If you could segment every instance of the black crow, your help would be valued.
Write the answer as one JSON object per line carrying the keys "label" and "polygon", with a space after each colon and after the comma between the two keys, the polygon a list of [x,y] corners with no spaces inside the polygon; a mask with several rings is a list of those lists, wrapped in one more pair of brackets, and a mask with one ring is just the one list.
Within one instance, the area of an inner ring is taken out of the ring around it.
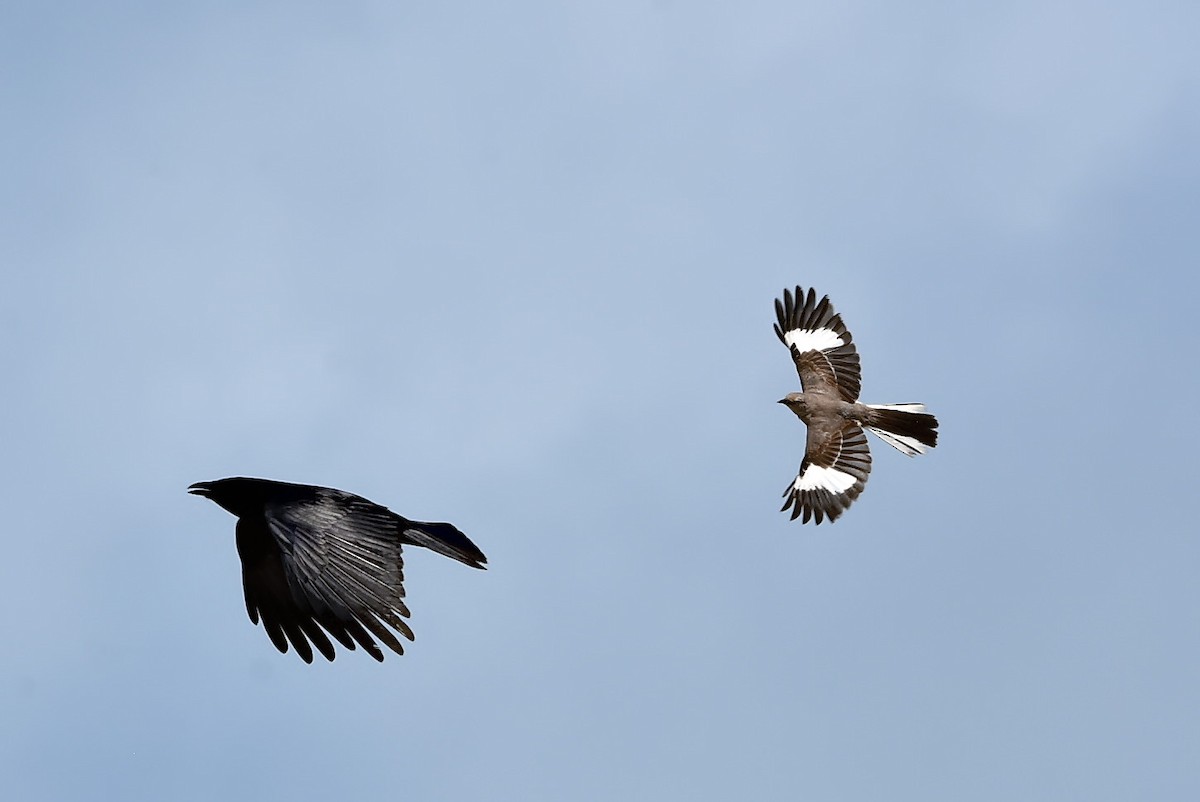
{"label": "black crow", "polygon": [[423,546],[476,568],[485,569],[486,557],[463,533],[449,523],[414,522],[362,497],[336,489],[253,478],[236,477],[192,484],[188,492],[208,498],[237,517],[236,542],[241,561],[246,606],[251,621],[261,623],[279,652],[287,652],[289,641],[304,662],[313,662],[312,645],[330,662],[336,655],[328,634],[352,651],[359,645],[380,662],[384,654],[371,635],[400,655],[404,647],[384,623],[411,641],[414,636],[404,618],[411,616],[404,602],[402,545]]}
{"label": "black crow", "polygon": [[807,426],[807,445],[799,473],[785,491],[784,511],[792,507],[791,520],[803,515],[802,524],[813,518],[818,525],[826,518],[834,522],[863,490],[872,464],[863,426],[906,455],[914,456],[936,445],[938,421],[921,403],[870,405],[857,402],[861,383],[859,358],[852,337],[826,295],[818,302],[811,287],[806,296],[798,285],[794,296],[785,288],[783,300],[775,300],[777,336],[789,349],[805,392],[790,393],[778,402],[787,405]]}

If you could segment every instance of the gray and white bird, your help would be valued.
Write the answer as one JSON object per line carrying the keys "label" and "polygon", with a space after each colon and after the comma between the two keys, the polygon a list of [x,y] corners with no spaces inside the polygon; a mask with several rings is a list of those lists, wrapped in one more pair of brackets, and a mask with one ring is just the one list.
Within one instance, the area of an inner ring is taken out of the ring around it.
{"label": "gray and white bird", "polygon": [[781,511],[791,510],[791,520],[803,515],[801,523],[835,521],[862,492],[872,466],[864,427],[901,452],[912,457],[936,446],[938,421],[919,403],[870,405],[858,403],[861,381],[859,357],[851,335],[825,295],[819,301],[811,287],[806,295],[798,285],[793,293],[785,289],[782,300],[776,299],[776,335],[789,348],[804,391],[790,393],[779,401],[793,411],[807,426],[806,452],[797,476],[784,492],[785,502]]}
{"label": "gray and white bird", "polygon": [[351,651],[360,646],[379,662],[384,656],[374,637],[399,655],[404,650],[395,633],[413,641],[413,633],[404,619],[411,615],[404,601],[402,545],[423,546],[472,567],[484,569],[487,557],[452,524],[412,521],[362,497],[337,489],[252,478],[235,477],[190,485],[189,492],[209,499],[237,517],[236,542],[241,563],[246,608],[252,622],[261,623],[278,651],[287,652],[290,644],[305,662],[313,662],[313,646],[330,662],[336,654],[329,635]]}

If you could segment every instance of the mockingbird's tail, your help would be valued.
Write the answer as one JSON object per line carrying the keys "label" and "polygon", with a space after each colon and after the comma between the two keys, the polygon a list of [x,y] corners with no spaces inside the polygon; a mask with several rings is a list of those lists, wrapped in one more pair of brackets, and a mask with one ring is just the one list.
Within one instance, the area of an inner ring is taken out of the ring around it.
{"label": "mockingbird's tail", "polygon": [[913,456],[923,453],[929,448],[936,446],[938,421],[934,416],[925,412],[925,405],[917,403],[903,404],[866,405],[872,410],[866,427],[887,443],[908,456]]}
{"label": "mockingbird's tail", "polygon": [[424,547],[473,567],[484,569],[487,558],[479,548],[464,534],[450,523],[408,521],[403,533],[405,542]]}

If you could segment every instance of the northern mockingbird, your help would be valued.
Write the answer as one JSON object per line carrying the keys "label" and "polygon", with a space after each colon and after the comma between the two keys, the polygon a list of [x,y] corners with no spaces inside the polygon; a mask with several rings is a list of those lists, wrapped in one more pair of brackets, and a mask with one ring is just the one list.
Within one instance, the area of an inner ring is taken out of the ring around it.
{"label": "northern mockingbird", "polygon": [[920,403],[871,405],[858,403],[861,382],[859,358],[852,337],[826,295],[818,301],[811,287],[806,295],[798,285],[793,293],[785,289],[783,299],[775,301],[777,337],[789,348],[804,391],[790,393],[779,401],[793,411],[807,426],[806,452],[797,476],[784,492],[783,512],[791,508],[791,520],[802,516],[802,523],[836,520],[862,492],[872,465],[864,427],[904,454],[914,456],[936,446],[938,421]]}

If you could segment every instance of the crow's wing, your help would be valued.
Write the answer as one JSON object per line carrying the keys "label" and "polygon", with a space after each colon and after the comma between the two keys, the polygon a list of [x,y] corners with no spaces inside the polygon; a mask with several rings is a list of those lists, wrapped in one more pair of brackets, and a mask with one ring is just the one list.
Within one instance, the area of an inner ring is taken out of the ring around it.
{"label": "crow's wing", "polygon": [[815,292],[810,288],[806,295],[798,285],[794,294],[785,288],[783,300],[775,299],[777,322],[774,327],[778,337],[789,348],[805,392],[825,391],[832,395],[835,389],[842,399],[849,402],[855,402],[860,394],[861,374],[859,358],[850,333],[826,296],[817,301]]}
{"label": "crow's wing", "polygon": [[812,518],[818,525],[826,518],[833,522],[862,492],[871,468],[871,459],[865,434],[861,426],[847,421],[840,429],[824,432],[813,426],[808,426],[808,441],[805,456],[797,476],[784,492],[785,502],[782,511],[792,509],[791,520],[803,515],[802,523],[807,523]]}
{"label": "crow's wing", "polygon": [[358,644],[379,661],[384,657],[371,635],[400,655],[404,648],[386,624],[410,641],[414,635],[404,619],[410,615],[404,601],[401,533],[405,520],[383,507],[349,494],[322,494],[313,499],[266,505],[265,514],[266,555],[252,569],[243,558],[247,606],[253,621],[261,615],[264,627],[279,650],[284,651],[289,640],[306,662],[312,659],[306,636],[327,659],[333,660],[333,648],[321,627],[351,650]]}

